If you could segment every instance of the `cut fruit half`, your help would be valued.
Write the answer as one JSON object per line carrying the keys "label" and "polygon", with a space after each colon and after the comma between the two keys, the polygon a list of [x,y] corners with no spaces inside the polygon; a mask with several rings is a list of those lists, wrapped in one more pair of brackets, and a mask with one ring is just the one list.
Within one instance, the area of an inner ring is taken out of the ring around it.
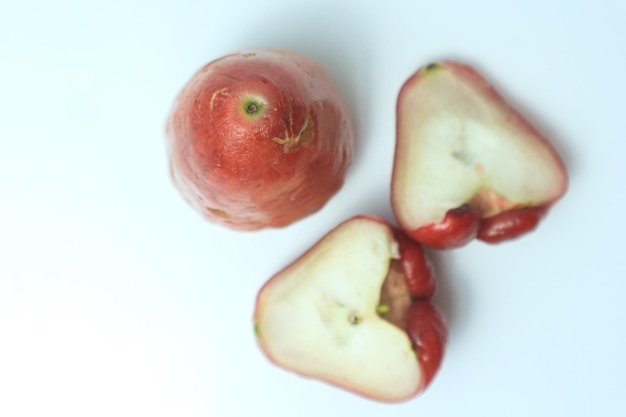
{"label": "cut fruit half", "polygon": [[453,61],[445,61],[424,67],[406,81],[399,94],[397,105],[397,134],[393,173],[391,199],[395,215],[402,228],[413,238],[429,246],[444,249],[462,246],[475,237],[493,243],[517,237],[533,229],[548,210],[566,192],[568,181],[565,165],[551,144],[495,91],[491,85],[471,67]]}
{"label": "cut fruit half", "polygon": [[446,338],[445,323],[430,301],[435,289],[431,268],[420,246],[380,219],[358,216],[339,225],[297,260],[268,281],[258,295],[254,320],[257,339],[262,351],[277,365],[301,375],[316,378],[380,401],[403,401],[417,395],[432,379],[441,361]]}

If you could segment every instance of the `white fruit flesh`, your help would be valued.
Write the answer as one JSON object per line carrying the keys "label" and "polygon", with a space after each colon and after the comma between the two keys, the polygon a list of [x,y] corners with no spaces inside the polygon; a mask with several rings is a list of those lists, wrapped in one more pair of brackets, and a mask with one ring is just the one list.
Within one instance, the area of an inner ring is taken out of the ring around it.
{"label": "white fruit flesh", "polygon": [[511,204],[536,205],[555,200],[563,191],[567,180],[559,161],[545,142],[536,136],[513,115],[510,108],[486,95],[486,85],[459,76],[452,70],[441,65],[420,74],[404,87],[398,102],[398,133],[392,197],[397,216],[404,227],[417,228],[443,219],[447,211],[467,203],[480,191],[490,191],[506,199]]}
{"label": "white fruit flesh", "polygon": [[398,249],[390,229],[382,223],[366,219],[355,219],[342,224],[297,261],[271,280],[260,293],[257,307],[256,324],[259,343],[268,356],[278,365],[306,376],[318,378],[378,400],[397,401],[411,397],[421,388],[422,374],[414,351],[406,333],[378,316],[377,312],[382,284],[385,279],[391,258],[398,258]]}

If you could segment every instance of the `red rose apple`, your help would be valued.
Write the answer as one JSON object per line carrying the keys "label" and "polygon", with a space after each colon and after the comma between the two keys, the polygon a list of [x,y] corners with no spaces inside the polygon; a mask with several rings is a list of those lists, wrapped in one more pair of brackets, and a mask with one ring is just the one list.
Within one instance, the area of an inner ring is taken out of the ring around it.
{"label": "red rose apple", "polygon": [[175,102],[167,123],[168,148],[173,182],[187,202],[209,220],[240,230],[285,226],[320,209],[341,187],[353,153],[353,129],[348,111],[337,89],[320,65],[305,57],[286,50],[255,50],[225,56],[206,65],[197,72],[182,90]]}
{"label": "red rose apple", "polygon": [[297,260],[270,279],[259,291],[254,318],[257,340],[261,349],[274,364],[301,375],[319,379],[375,400],[387,402],[405,401],[419,394],[432,380],[442,360],[447,333],[443,319],[430,300],[435,290],[434,275],[420,245],[382,220],[373,217],[357,216],[339,225]]}
{"label": "red rose apple", "polygon": [[456,62],[447,61],[425,66],[406,81],[399,94],[397,106],[397,135],[391,197],[394,212],[402,228],[413,238],[426,245],[441,249],[462,246],[474,238],[493,243],[517,237],[535,228],[553,204],[563,196],[567,189],[568,177],[564,163],[548,140],[501,97],[486,80],[471,67]]}

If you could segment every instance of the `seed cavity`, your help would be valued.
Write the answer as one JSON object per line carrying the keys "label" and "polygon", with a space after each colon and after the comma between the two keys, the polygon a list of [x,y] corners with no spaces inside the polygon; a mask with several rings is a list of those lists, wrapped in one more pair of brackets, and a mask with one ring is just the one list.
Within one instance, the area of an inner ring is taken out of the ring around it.
{"label": "seed cavity", "polygon": [[348,320],[351,325],[357,325],[361,323],[362,321],[362,317],[359,316],[355,313],[350,313],[348,317]]}

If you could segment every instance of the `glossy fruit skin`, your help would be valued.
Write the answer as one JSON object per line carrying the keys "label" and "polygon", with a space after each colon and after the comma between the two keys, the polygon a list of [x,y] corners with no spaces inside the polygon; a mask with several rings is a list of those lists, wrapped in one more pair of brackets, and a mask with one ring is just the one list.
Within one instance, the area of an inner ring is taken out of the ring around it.
{"label": "glossy fruit skin", "polygon": [[422,246],[415,241],[409,238],[404,232],[397,228],[393,228],[393,235],[399,247],[400,256],[399,260],[407,288],[413,298],[429,300],[433,297],[436,291],[436,282],[433,268],[426,256]]}
{"label": "glossy fruit skin", "polygon": [[442,221],[419,228],[415,230],[406,230],[407,234],[417,241],[427,246],[440,250],[445,249],[463,246],[476,237],[481,227],[481,217],[476,208],[469,204],[464,204],[462,206],[449,210]]}
{"label": "glossy fruit skin", "polygon": [[407,232],[412,238],[430,247],[441,250],[463,246],[475,238],[493,244],[519,237],[535,229],[544,215],[549,211],[550,204],[532,207],[523,207],[510,209],[489,217],[483,218],[478,210],[470,204],[466,204],[458,208],[449,210],[443,221],[422,227],[416,230]]}
{"label": "glossy fruit skin", "polygon": [[239,230],[251,230],[285,226],[317,211],[341,188],[354,151],[354,134],[349,112],[339,92],[325,72],[316,62],[294,52],[282,50],[253,50],[228,55],[207,64],[196,73],[178,95],[166,124],[166,131],[171,175],[174,184],[188,203],[208,220]]}
{"label": "glossy fruit skin", "polygon": [[[477,194],[473,199],[458,207],[449,208],[442,220],[416,228],[407,227],[400,222],[403,230],[413,239],[431,248],[443,250],[461,247],[476,239],[492,244],[515,239],[535,229],[554,204],[564,196],[568,188],[568,178],[567,167],[559,154],[553,146],[531,123],[506,101],[504,97],[479,73],[469,65],[449,60],[445,60],[421,68],[405,81],[400,90],[396,110],[398,128],[401,115],[400,103],[403,92],[411,87],[426,72],[443,67],[455,73],[459,78],[476,85],[482,95],[498,106],[508,110],[511,123],[520,127],[528,132],[537,139],[539,143],[549,151],[562,172],[563,177],[560,192],[550,200],[529,205],[513,204],[489,192],[487,199]],[[397,200],[392,197],[392,207],[396,213]],[[401,158],[396,148],[395,159]],[[392,175],[397,175],[395,168]],[[497,203],[488,200],[499,200]]]}
{"label": "glossy fruit skin", "polygon": [[407,332],[412,343],[413,349],[416,353],[424,374],[423,385],[420,389],[425,389],[433,380],[442,363],[448,336],[446,323],[442,315],[436,307],[428,300],[421,299],[413,302],[409,308],[407,315]]}
{"label": "glossy fruit skin", "polygon": [[400,262],[407,287],[413,300],[406,314],[406,331],[413,346],[414,351],[424,373],[422,384],[418,392],[422,391],[431,383],[442,363],[448,336],[446,323],[442,314],[432,302],[432,298],[436,291],[436,282],[434,270],[421,245],[412,239],[399,229],[394,228],[394,236],[399,245],[400,257]]}

